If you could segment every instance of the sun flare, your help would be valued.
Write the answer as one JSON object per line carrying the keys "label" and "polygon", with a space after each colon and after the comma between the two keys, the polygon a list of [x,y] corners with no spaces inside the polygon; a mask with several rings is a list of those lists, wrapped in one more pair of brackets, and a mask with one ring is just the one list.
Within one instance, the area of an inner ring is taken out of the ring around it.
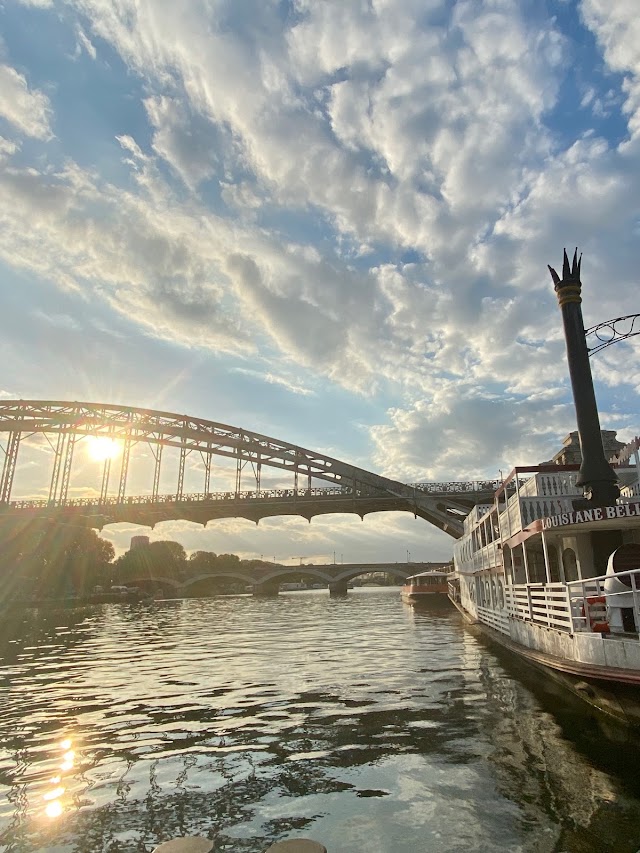
{"label": "sun flare", "polygon": [[120,443],[106,436],[89,436],[87,440],[88,442],[88,452],[91,458],[96,461],[103,461],[116,457],[120,451]]}

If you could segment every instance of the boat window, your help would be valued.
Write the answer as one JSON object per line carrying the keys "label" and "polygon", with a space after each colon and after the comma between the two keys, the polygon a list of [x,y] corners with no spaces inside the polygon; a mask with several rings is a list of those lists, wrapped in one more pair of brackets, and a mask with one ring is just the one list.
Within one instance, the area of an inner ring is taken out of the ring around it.
{"label": "boat window", "polygon": [[549,574],[550,582],[554,583],[558,583],[561,581],[560,574],[560,568],[559,564],[558,551],[556,546],[552,544],[547,544],[547,549],[549,568]]}
{"label": "boat window", "polygon": [[541,542],[531,543],[527,542],[526,546],[527,564],[530,583],[544,584],[547,580],[543,548]]}
{"label": "boat window", "polygon": [[513,571],[513,576],[514,584],[526,584],[526,574],[524,564],[522,549],[523,546],[518,546],[512,551]]}
{"label": "boat window", "polygon": [[498,578],[497,583],[497,588],[498,608],[502,610],[504,607],[505,602],[504,599],[504,589],[502,580]]}
{"label": "boat window", "polygon": [[516,583],[515,582],[513,570],[511,550],[509,546],[505,545],[503,549],[503,561],[505,576],[510,584]]}
{"label": "boat window", "polygon": [[562,559],[564,574],[564,580],[567,582],[578,580],[578,571],[576,555],[573,549],[567,547],[562,553]]}
{"label": "boat window", "polygon": [[493,540],[499,540],[500,536],[499,524],[498,519],[498,514],[494,513],[491,518],[492,518],[493,532]]}

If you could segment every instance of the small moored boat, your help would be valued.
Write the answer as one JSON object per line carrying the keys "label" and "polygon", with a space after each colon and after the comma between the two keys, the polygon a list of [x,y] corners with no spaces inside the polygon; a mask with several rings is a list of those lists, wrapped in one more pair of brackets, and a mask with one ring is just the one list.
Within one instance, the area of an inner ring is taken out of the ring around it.
{"label": "small moored boat", "polygon": [[417,574],[407,578],[405,585],[402,586],[401,594],[403,601],[414,603],[422,601],[434,602],[439,600],[446,601],[448,590],[448,572],[443,570],[429,570]]}

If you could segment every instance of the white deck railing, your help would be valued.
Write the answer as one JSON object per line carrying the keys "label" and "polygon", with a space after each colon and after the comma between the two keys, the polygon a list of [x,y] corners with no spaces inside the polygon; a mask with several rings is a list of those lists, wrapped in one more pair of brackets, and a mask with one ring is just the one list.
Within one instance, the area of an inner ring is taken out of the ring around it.
{"label": "white deck railing", "polygon": [[[570,633],[601,630],[603,623],[608,624],[612,608],[616,607],[616,601],[623,601],[619,596],[632,596],[635,626],[640,627],[640,568],[629,571],[566,583],[514,585],[505,589],[506,609],[509,616]],[[631,585],[626,591],[610,593],[605,591],[605,582],[613,578],[620,580],[628,578]]]}
{"label": "white deck railing", "polygon": [[527,480],[520,489],[519,493],[521,497],[532,497],[536,496],[549,497],[558,497],[582,494],[582,489],[576,486],[578,472],[539,472]]}
{"label": "white deck railing", "polygon": [[479,619],[484,623],[506,635],[510,634],[507,611],[494,610],[478,605],[476,608]]}
{"label": "white deck railing", "polygon": [[503,539],[508,538],[519,532],[534,520],[567,512],[571,512],[573,508],[573,499],[568,497],[521,497],[517,493],[509,499],[507,507],[499,516],[500,535]]}
{"label": "white deck railing", "polygon": [[567,585],[560,583],[544,584],[515,585],[507,589],[507,609],[511,617],[519,618],[549,627],[570,632],[573,631],[570,600]]}
{"label": "white deck railing", "polygon": [[640,496],[640,482],[636,482],[625,486],[621,487],[621,496],[623,497],[630,498]]}

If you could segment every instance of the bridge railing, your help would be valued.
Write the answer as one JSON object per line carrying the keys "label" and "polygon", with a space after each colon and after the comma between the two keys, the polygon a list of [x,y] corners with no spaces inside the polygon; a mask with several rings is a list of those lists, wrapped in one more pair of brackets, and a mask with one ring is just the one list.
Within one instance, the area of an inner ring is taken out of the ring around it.
{"label": "bridge railing", "polygon": [[195,493],[128,496],[121,500],[114,495],[101,500],[97,497],[70,498],[62,502],[43,499],[28,499],[11,501],[5,505],[15,509],[42,509],[60,506],[69,507],[92,507],[105,506],[156,505],[180,503],[206,503],[214,501],[291,500],[310,500],[330,497],[355,498],[377,497],[388,498],[389,495],[372,488],[353,489],[341,487],[332,487],[324,488],[314,487],[310,489],[277,489],[254,491]]}
{"label": "bridge railing", "polygon": [[433,482],[413,483],[408,485],[416,490],[430,494],[461,494],[495,492],[502,485],[502,480],[481,480],[479,481],[465,481]]}
{"label": "bridge railing", "polygon": [[[360,486],[355,489],[349,486],[334,486],[332,487],[314,487],[306,489],[281,488],[234,492],[226,491],[203,493],[196,493],[145,495],[130,496],[120,499],[116,496],[109,496],[103,499],[95,497],[68,498],[64,501],[41,499],[20,499],[7,502],[3,505],[14,509],[42,509],[60,507],[87,507],[139,505],[156,505],[182,503],[203,503],[221,501],[258,501],[272,500],[281,501],[335,498],[387,498],[392,497],[388,492],[374,487]],[[408,484],[418,492],[432,494],[446,494],[451,495],[480,493],[495,490],[499,481],[471,481],[467,482],[448,482]]]}

